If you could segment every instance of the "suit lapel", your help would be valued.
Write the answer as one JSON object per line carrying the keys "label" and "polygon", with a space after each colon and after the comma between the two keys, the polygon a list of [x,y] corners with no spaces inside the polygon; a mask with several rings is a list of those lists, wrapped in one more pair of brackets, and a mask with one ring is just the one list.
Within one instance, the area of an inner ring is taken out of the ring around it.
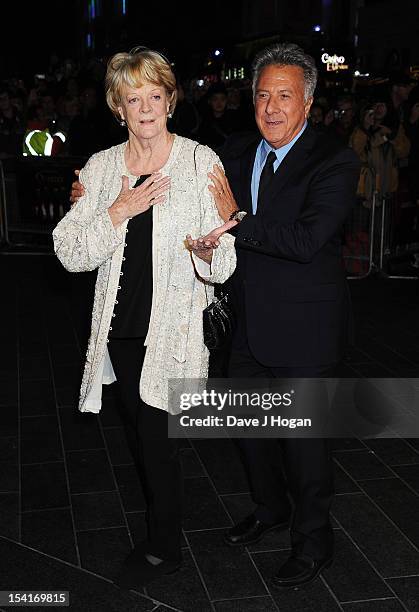
{"label": "suit lapel", "polygon": [[316,142],[317,133],[308,125],[300,138],[296,142],[285,157],[275,173],[274,179],[269,187],[269,193],[267,194],[270,200],[274,199],[284,186],[292,179],[294,175],[301,171],[301,167],[309,156]]}

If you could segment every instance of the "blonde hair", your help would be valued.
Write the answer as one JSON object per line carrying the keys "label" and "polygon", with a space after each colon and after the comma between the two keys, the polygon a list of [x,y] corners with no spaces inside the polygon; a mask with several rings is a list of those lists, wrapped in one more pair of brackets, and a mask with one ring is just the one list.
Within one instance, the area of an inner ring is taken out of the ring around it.
{"label": "blonde hair", "polygon": [[165,89],[169,105],[169,114],[174,111],[177,98],[176,79],[168,60],[161,53],[142,47],[136,47],[128,53],[118,53],[111,57],[108,63],[105,81],[106,101],[113,114],[119,119],[118,108],[121,104],[122,88],[126,86],[137,88],[147,83],[152,83]]}

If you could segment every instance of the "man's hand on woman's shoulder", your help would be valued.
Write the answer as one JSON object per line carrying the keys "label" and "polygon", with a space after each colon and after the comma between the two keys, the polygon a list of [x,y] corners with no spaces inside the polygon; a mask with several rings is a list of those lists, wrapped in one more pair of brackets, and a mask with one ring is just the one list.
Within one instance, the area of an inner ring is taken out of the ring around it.
{"label": "man's hand on woman's shoulder", "polygon": [[212,194],[220,216],[224,222],[228,221],[233,212],[239,210],[227,178],[221,167],[216,163],[213,168],[213,172],[208,173],[208,176],[211,180],[213,184],[208,185],[208,188]]}
{"label": "man's hand on woman's shoulder", "polygon": [[[85,192],[84,186],[82,184],[79,180],[77,180],[72,183],[71,187],[71,191],[70,198],[71,205],[75,204],[79,198],[83,196]],[[80,173],[79,169],[74,170],[76,176],[78,177]]]}

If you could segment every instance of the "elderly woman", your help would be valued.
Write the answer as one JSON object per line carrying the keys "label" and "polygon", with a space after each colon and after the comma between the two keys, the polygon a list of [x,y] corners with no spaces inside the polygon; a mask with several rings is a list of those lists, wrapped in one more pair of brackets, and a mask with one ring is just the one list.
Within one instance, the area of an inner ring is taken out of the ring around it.
{"label": "elderly woman", "polygon": [[[137,545],[116,581],[124,587],[145,585],[157,577],[177,570],[181,561],[181,478],[177,442],[167,435],[169,414],[168,383],[169,378],[203,378],[207,375],[208,353],[203,341],[202,312],[206,305],[206,280],[208,297],[212,297],[212,283],[223,283],[234,271],[236,261],[233,236],[226,234],[209,247],[186,235],[202,236],[222,223],[208,186],[208,174],[219,160],[211,149],[167,131],[166,122],[176,104],[176,82],[169,63],[160,53],[139,47],[128,53],[117,53],[109,62],[106,77],[106,97],[108,105],[118,120],[128,128],[128,141],[92,156],[80,173],[83,194],[54,230],[53,235],[56,254],[66,269],[75,272],[98,269],[90,337],[80,395],[79,411],[99,413],[102,385],[118,380],[121,396],[120,410],[129,446],[142,481],[147,504],[148,540]],[[230,227],[228,223],[220,228],[220,235]]]}

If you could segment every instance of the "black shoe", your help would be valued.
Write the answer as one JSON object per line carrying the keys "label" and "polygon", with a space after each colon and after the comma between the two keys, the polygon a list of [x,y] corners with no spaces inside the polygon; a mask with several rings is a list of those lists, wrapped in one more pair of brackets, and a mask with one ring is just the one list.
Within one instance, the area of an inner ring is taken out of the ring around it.
{"label": "black shoe", "polygon": [[331,565],[332,561],[332,556],[327,557],[319,560],[315,560],[308,556],[303,554],[293,553],[281,567],[276,575],[272,579],[272,585],[281,588],[287,588],[296,587],[313,581],[323,570]]}
{"label": "black shoe", "polygon": [[138,551],[134,551],[125,562],[123,568],[114,580],[114,584],[122,589],[141,588],[149,584],[160,577],[174,573],[180,569],[181,565],[180,561],[163,560],[155,566],[142,554]]}
{"label": "black shoe", "polygon": [[273,525],[267,524],[260,521],[252,514],[239,523],[230,528],[224,535],[224,541],[231,546],[242,545],[246,545],[258,542],[265,534],[275,530],[288,529],[290,519],[288,518]]}

